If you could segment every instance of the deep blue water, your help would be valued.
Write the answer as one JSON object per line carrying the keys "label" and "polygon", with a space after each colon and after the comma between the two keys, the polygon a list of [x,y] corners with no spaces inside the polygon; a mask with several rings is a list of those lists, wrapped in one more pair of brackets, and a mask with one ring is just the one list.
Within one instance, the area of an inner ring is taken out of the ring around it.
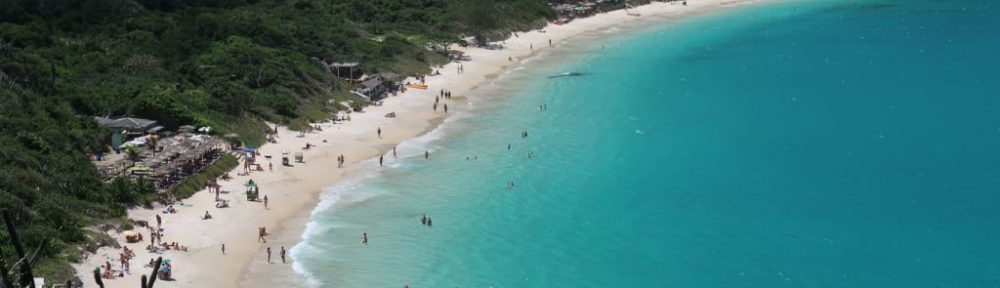
{"label": "deep blue water", "polygon": [[[1000,279],[1000,56],[1000,11],[992,1],[804,1],[753,6],[701,16],[623,36],[597,36],[560,47],[559,55],[514,72],[473,97],[471,112],[405,148],[415,152],[433,148],[431,159],[406,158],[370,177],[335,187],[326,196],[332,206],[315,211],[306,241],[293,250],[298,265],[322,287],[482,287],[999,287]],[[584,76],[549,79],[544,76],[567,71],[586,72]],[[434,219],[433,229],[418,224],[423,212]],[[363,232],[369,233],[370,245],[358,245]]]}

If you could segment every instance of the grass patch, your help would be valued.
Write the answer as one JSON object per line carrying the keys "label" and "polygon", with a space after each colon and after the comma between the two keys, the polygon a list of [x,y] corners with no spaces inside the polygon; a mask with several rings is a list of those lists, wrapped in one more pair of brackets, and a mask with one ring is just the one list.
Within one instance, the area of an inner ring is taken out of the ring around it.
{"label": "grass patch", "polygon": [[175,187],[171,191],[174,196],[178,199],[184,199],[189,197],[206,186],[209,181],[216,178],[238,166],[238,160],[233,156],[225,152],[220,158],[200,172],[187,178]]}
{"label": "grass patch", "polygon": [[65,283],[67,280],[76,278],[75,271],[68,261],[60,259],[57,257],[43,258],[33,266],[32,270],[35,277],[44,277],[47,285],[59,283]]}

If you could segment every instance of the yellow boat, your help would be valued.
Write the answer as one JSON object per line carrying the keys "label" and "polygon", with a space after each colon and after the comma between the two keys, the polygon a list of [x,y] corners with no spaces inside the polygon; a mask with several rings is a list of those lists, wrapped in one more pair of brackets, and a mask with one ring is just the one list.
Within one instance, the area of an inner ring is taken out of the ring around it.
{"label": "yellow boat", "polygon": [[423,89],[425,90],[429,87],[425,84],[422,84],[413,83],[409,84],[406,84],[407,87],[412,88],[419,89]]}

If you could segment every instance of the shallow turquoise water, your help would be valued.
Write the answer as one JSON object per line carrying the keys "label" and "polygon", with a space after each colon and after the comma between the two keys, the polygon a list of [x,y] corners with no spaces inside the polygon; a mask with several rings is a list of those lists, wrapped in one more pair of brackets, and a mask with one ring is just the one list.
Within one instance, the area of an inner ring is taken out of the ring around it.
{"label": "shallow turquoise water", "polygon": [[[454,110],[475,112],[451,122],[428,136],[402,146],[407,155],[432,149],[431,159],[405,158],[378,172],[330,189],[310,224],[305,241],[292,251],[299,268],[319,287],[480,287],[998,287],[1000,279],[1000,121],[1000,11],[991,1],[815,1],[762,5],[707,15],[607,40],[582,39],[561,48],[560,54],[503,77],[499,86],[483,90],[472,105]],[[581,77],[545,78],[564,71],[587,72]],[[434,228],[421,226],[418,219],[424,212],[434,220]],[[363,232],[369,233],[370,245],[359,245]],[[515,181],[515,189],[505,189],[506,181]]]}

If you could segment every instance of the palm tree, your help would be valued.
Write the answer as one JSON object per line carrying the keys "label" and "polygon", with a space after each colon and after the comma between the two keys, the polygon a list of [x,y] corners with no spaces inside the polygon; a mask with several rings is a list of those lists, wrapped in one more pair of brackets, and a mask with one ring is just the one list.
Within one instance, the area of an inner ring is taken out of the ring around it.
{"label": "palm tree", "polygon": [[131,161],[132,161],[133,166],[140,158],[140,152],[133,146],[131,146],[127,148],[126,153],[127,159]]}
{"label": "palm tree", "polygon": [[148,147],[152,150],[153,156],[154,158],[156,155],[157,148],[158,142],[158,138],[156,137],[149,137],[147,141],[147,142]]}

